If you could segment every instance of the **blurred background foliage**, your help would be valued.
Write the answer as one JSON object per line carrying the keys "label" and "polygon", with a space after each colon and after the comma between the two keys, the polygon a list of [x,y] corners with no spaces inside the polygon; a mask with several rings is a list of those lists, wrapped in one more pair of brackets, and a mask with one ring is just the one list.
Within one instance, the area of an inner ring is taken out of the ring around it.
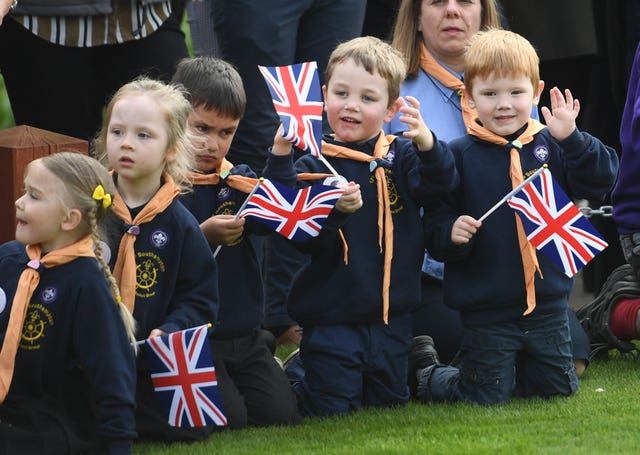
{"label": "blurred background foliage", "polygon": [[4,80],[0,73],[0,130],[8,128],[15,126],[15,124],[9,101],[4,84]]}

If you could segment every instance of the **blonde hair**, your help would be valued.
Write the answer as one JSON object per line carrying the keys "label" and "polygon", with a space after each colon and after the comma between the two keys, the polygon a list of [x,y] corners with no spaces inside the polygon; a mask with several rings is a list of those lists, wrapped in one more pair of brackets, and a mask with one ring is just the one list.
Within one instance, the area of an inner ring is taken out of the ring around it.
{"label": "blonde hair", "polygon": [[[402,0],[400,4],[393,31],[392,46],[400,51],[406,60],[407,68],[406,78],[413,78],[417,76],[420,68],[420,46],[423,40],[422,34],[419,30],[422,0]],[[481,29],[500,28],[500,21],[498,11],[495,0],[480,0],[481,6]]]}
{"label": "blonde hair", "polygon": [[118,305],[130,341],[135,344],[135,322],[132,315],[120,299],[120,292],[116,281],[103,257],[102,246],[99,225],[106,217],[110,210],[110,204],[103,204],[103,201],[94,199],[94,192],[98,186],[102,186],[105,195],[109,195],[112,201],[116,191],[114,183],[106,168],[95,159],[80,153],[68,151],[57,153],[43,157],[37,160],[48,170],[60,179],[67,193],[60,199],[67,208],[77,209],[82,215],[81,226],[91,237],[94,244],[96,257],[110,286],[113,295]]}
{"label": "blonde hair", "polygon": [[165,171],[170,175],[182,191],[188,191],[191,187],[189,176],[194,168],[194,150],[195,136],[188,130],[187,121],[192,109],[185,90],[177,85],[171,85],[145,77],[141,77],[122,86],[113,96],[107,106],[104,114],[101,128],[93,144],[95,156],[104,163],[108,163],[106,140],[110,120],[115,103],[124,98],[139,95],[144,95],[148,96],[156,101],[164,114],[165,126],[168,137],[167,151],[175,150],[175,158],[171,161],[165,161]]}
{"label": "blonde hair", "polygon": [[540,81],[539,70],[539,58],[535,50],[529,41],[520,35],[511,31],[496,29],[492,29],[478,33],[474,36],[467,47],[465,53],[465,87],[468,93],[472,92],[474,79],[478,77],[484,79],[493,74],[503,76],[524,76],[529,78],[535,91],[537,90]]}
{"label": "blonde hair", "polygon": [[372,74],[377,71],[387,82],[389,98],[389,107],[393,104],[400,94],[400,87],[405,77],[406,67],[401,54],[387,43],[375,37],[367,36],[352,39],[337,46],[331,54],[327,65],[325,79],[328,86],[335,66],[351,58],[355,63],[363,66],[368,73]]}

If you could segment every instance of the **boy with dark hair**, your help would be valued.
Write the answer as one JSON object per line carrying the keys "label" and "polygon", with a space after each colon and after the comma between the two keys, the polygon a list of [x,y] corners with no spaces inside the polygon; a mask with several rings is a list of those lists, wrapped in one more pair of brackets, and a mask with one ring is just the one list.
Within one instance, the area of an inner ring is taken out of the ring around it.
{"label": "boy with dark hair", "polygon": [[594,201],[603,198],[613,185],[617,169],[616,152],[588,134],[577,130],[575,122],[580,106],[567,89],[563,95],[557,87],[550,90],[551,108],[540,108],[547,127],[530,118],[532,107],[537,104],[544,84],[539,78],[538,55],[526,39],[510,31],[490,30],[474,36],[465,54],[465,93],[478,115],[467,126],[469,134],[449,143],[461,178],[460,185],[445,202],[427,213],[425,220],[425,238],[429,252],[447,264],[444,282],[445,302],[460,311],[464,330],[459,368],[423,362],[418,348],[411,354],[416,361],[417,397],[424,401],[461,400],[489,405],[507,402],[512,394],[524,397],[570,396],[577,391],[578,381],[573,363],[566,307],[574,281],[529,244],[518,215],[505,204],[482,222],[477,219],[544,163],[570,198]]}
{"label": "boy with dark hair", "polygon": [[[248,425],[295,424],[301,421],[294,395],[282,370],[273,357],[275,341],[271,332],[260,329],[264,310],[264,299],[261,272],[249,235],[260,231],[260,225],[244,219],[236,219],[235,215],[251,189],[241,177],[257,177],[247,165],[234,166],[225,158],[245,108],[246,100],[241,78],[235,69],[225,61],[210,56],[181,60],[172,81],[185,86],[194,109],[188,121],[190,130],[196,134],[201,142],[196,153],[196,167],[199,172],[192,175],[193,193],[181,195],[181,201],[196,217],[213,250],[223,245],[217,256],[219,275],[220,308],[217,323],[211,336],[211,344],[223,408],[232,429]],[[260,233],[270,232],[263,229]]]}

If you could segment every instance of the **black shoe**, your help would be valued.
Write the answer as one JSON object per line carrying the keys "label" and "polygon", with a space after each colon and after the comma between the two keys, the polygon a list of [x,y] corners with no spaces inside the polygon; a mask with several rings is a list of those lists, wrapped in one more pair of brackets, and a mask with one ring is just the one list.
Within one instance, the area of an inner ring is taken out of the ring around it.
{"label": "black shoe", "polygon": [[594,300],[575,310],[575,314],[588,335],[591,343],[591,359],[602,352],[606,354],[609,349],[617,349],[624,353],[636,351],[637,347],[631,342],[617,338],[610,329],[610,320],[611,310],[616,303],[622,300],[640,298],[640,284],[630,265],[626,264],[615,269],[606,280],[599,293]]}
{"label": "black shoe", "polygon": [[417,390],[417,378],[416,373],[420,370],[436,364],[440,363],[437,351],[436,351],[433,339],[427,335],[417,336],[413,338],[413,346],[408,358],[408,383],[410,390],[411,396],[415,397]]}

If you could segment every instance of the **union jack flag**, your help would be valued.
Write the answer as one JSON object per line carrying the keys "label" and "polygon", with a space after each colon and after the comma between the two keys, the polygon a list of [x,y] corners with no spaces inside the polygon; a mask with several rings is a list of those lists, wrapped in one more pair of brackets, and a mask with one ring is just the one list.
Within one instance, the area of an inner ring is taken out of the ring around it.
{"label": "union jack flag", "polygon": [[311,61],[292,65],[269,67],[259,65],[258,67],[268,85],[275,108],[283,124],[283,137],[302,150],[307,150],[316,157],[320,156],[322,132],[322,103],[318,71],[316,61]]}
{"label": "union jack flag", "polygon": [[511,197],[507,202],[519,214],[528,239],[533,245],[561,268],[567,276],[572,277],[597,254],[608,246],[597,231],[569,198],[553,177],[548,169],[544,169],[538,177],[534,179]]}
{"label": "union jack flag", "polygon": [[210,425],[226,426],[227,420],[221,408],[221,402],[217,390],[217,378],[207,337],[207,325],[176,332],[163,336],[147,339],[147,357],[151,374],[151,379],[161,405],[167,414],[169,425],[176,427],[198,427]]}
{"label": "union jack flag", "polygon": [[326,219],[344,190],[333,186],[319,185],[308,186],[302,189],[292,189],[265,179],[248,201],[245,208],[240,212],[240,217],[252,216],[270,227],[285,237],[294,241],[304,241],[318,235]]}

